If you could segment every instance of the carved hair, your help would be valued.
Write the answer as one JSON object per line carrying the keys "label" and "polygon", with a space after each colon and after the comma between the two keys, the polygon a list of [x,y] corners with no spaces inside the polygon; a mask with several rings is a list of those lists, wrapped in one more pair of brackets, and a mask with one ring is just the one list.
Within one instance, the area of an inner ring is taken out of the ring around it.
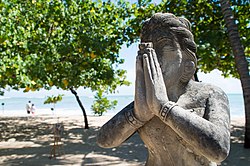
{"label": "carved hair", "polygon": [[170,13],[155,13],[150,19],[146,20],[143,26],[141,34],[141,41],[144,42],[151,42],[155,43],[156,38],[163,38],[176,39],[180,46],[182,51],[184,52],[186,57],[183,58],[188,59],[189,59],[195,63],[195,68],[197,65],[197,59],[195,54],[196,52],[196,45],[194,41],[193,35],[191,32],[191,26],[190,22],[186,19],[185,18],[177,17],[174,15]]}

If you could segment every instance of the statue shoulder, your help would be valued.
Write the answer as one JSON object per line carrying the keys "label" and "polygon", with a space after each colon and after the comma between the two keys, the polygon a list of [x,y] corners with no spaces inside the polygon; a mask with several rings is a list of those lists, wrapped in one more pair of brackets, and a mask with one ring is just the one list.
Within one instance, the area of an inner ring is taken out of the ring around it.
{"label": "statue shoulder", "polygon": [[192,89],[198,92],[198,93],[205,94],[211,96],[226,96],[226,93],[219,87],[215,85],[208,83],[198,82],[194,82],[193,80],[191,88]]}
{"label": "statue shoulder", "polygon": [[193,86],[193,87],[197,88],[196,90],[201,94],[203,94],[207,96],[209,97],[207,98],[212,98],[224,100],[228,100],[228,98],[225,92],[219,87],[215,85],[208,83],[199,82],[195,82]]}

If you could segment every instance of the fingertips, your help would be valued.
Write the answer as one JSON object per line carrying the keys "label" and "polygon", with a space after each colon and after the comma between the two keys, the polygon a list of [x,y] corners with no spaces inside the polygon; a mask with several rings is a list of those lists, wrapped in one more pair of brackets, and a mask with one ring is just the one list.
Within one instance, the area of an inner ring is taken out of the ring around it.
{"label": "fingertips", "polygon": [[[150,68],[149,65],[150,67],[149,63],[149,59],[147,54],[143,54],[143,64],[144,72],[149,72],[147,70],[151,69]],[[147,71],[145,71],[145,70],[146,70]]]}
{"label": "fingertips", "polygon": [[143,64],[144,68],[148,68],[149,63],[148,56],[147,54],[143,54]]}

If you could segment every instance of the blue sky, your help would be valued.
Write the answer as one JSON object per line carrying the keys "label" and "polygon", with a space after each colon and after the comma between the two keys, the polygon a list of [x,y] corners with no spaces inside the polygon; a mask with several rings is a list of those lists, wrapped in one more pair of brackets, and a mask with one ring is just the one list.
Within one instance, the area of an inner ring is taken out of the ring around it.
{"label": "blue sky", "polygon": [[[125,63],[121,65],[120,64],[120,68],[127,70],[127,78],[132,84],[129,86],[123,86],[118,88],[119,93],[114,94],[117,95],[134,95],[135,69],[135,61],[137,53],[138,48],[138,44],[134,44],[128,48],[124,45],[121,50],[120,53],[121,58],[125,59]],[[221,88],[227,93],[238,93],[236,94],[242,93],[241,84],[239,80],[238,79],[230,78],[224,78],[221,76],[221,72],[217,70],[215,70],[208,74],[201,73],[197,73],[199,78],[202,82],[213,84]],[[65,94],[65,96],[72,96],[71,92],[59,90],[55,88],[54,87],[51,91],[41,90],[37,92],[32,92],[24,93],[21,91],[16,91],[12,90],[10,91],[6,91],[4,96],[7,97],[39,97],[43,98],[47,96],[62,94]],[[81,88],[77,91],[79,95],[89,96],[93,96],[93,94],[90,90]]]}

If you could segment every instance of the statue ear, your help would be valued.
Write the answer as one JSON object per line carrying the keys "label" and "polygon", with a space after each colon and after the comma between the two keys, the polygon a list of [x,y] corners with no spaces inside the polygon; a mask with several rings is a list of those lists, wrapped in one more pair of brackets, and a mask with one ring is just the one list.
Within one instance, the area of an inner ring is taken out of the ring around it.
{"label": "statue ear", "polygon": [[187,82],[192,79],[196,70],[195,63],[193,61],[189,60],[188,60],[184,62],[183,65],[183,71],[180,79],[182,83],[183,82]]}

